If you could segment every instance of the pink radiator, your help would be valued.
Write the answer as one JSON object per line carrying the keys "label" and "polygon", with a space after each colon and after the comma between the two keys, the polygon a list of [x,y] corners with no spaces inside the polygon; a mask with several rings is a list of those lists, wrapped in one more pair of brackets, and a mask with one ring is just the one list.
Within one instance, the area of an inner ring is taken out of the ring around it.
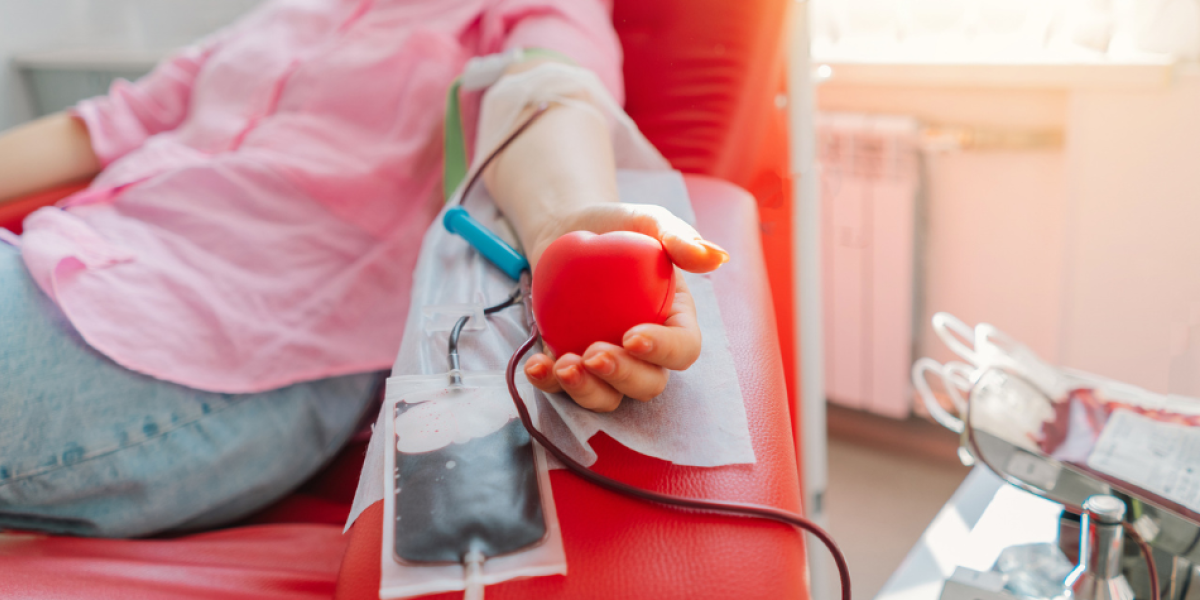
{"label": "pink radiator", "polygon": [[823,225],[824,293],[827,398],[844,406],[898,418],[908,416],[912,404],[908,375],[912,362],[915,221],[918,165],[915,143],[918,132],[918,122],[908,117],[827,112],[817,116],[818,161],[820,166]]}

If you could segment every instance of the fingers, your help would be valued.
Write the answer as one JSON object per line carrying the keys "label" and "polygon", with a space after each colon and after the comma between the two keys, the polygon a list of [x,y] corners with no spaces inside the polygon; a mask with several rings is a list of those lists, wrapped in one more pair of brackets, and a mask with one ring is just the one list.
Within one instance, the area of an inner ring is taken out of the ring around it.
{"label": "fingers", "polygon": [[582,364],[589,372],[623,395],[642,401],[649,401],[663,392],[669,379],[669,372],[660,366],[643,361],[630,355],[624,348],[604,342],[597,342],[588,348],[582,358]]}
{"label": "fingers", "polygon": [[543,392],[550,393],[567,392],[581,407],[597,412],[610,412],[617,409],[624,395],[594,375],[583,364],[580,356],[573,354],[568,354],[555,361],[545,354],[536,354],[526,362],[525,373],[533,385]]}
{"label": "fingers", "polygon": [[528,380],[538,389],[547,393],[557,393],[563,391],[557,378],[554,374],[554,360],[545,354],[538,353],[527,360],[524,369]]}
{"label": "fingers", "polygon": [[690,367],[700,356],[702,345],[702,335],[697,321],[694,301],[682,276],[676,276],[676,293],[671,314],[663,325],[649,324],[636,325],[624,334],[622,346],[633,357],[672,370],[684,370]]}
{"label": "fingers", "polygon": [[668,320],[668,325],[640,325],[628,331],[623,341],[624,349],[633,357],[671,370],[682,371],[692,366],[700,356],[701,345],[699,330],[694,324],[689,327],[673,327]]}
{"label": "fingers", "polygon": [[610,412],[617,409],[624,395],[593,374],[583,364],[580,356],[573,354],[566,354],[556,362],[554,373],[564,391],[568,393],[576,403],[582,407],[595,412]]}
{"label": "fingers", "polygon": [[580,407],[599,412],[608,412],[616,409],[625,395],[645,402],[662,393],[670,374],[663,368],[632,357],[621,347],[605,343],[596,343],[581,357],[570,353],[557,361],[543,354],[534,355],[525,364],[526,375],[534,386],[546,393],[567,392]]}

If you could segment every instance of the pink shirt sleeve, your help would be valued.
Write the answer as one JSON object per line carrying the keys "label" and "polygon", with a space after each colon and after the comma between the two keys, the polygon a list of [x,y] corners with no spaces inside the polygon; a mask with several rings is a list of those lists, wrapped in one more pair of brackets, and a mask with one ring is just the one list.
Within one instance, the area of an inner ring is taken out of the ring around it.
{"label": "pink shirt sleeve", "polygon": [[619,103],[623,103],[622,53],[620,43],[611,21],[611,0],[499,0],[483,16],[483,39],[496,42],[488,45],[496,52],[512,48],[542,48],[563,54],[597,75]]}
{"label": "pink shirt sleeve", "polygon": [[158,65],[152,72],[132,83],[124,80],[114,82],[107,95],[81,101],[71,112],[85,122],[94,151],[102,165],[106,166],[141,145],[152,135],[175,128],[186,118],[193,84],[204,63],[218,45],[214,40],[184,49]]}

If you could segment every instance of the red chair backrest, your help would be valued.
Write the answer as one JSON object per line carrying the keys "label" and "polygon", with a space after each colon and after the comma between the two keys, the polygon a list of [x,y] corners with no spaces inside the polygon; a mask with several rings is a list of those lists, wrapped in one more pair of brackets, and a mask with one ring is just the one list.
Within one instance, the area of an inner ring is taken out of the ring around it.
{"label": "red chair backrest", "polygon": [[792,211],[786,97],[786,37],[790,0],[614,0],[613,21],[625,52],[626,109],[639,127],[678,170],[720,177],[748,190],[757,199],[762,227],[762,237],[790,397],[796,398],[797,382],[794,371],[792,268]]}

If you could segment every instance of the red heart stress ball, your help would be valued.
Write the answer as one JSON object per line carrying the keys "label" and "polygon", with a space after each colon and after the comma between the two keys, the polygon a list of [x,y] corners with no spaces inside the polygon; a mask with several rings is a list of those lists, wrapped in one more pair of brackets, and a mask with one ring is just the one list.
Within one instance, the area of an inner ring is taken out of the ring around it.
{"label": "red heart stress ball", "polygon": [[624,231],[599,234],[577,231],[562,236],[549,245],[537,263],[532,282],[533,313],[544,342],[558,357],[568,353],[582,354],[593,342],[604,341],[620,346],[624,335],[630,328],[643,323],[662,324],[670,314],[675,291],[674,266],[660,241],[642,234]]}

